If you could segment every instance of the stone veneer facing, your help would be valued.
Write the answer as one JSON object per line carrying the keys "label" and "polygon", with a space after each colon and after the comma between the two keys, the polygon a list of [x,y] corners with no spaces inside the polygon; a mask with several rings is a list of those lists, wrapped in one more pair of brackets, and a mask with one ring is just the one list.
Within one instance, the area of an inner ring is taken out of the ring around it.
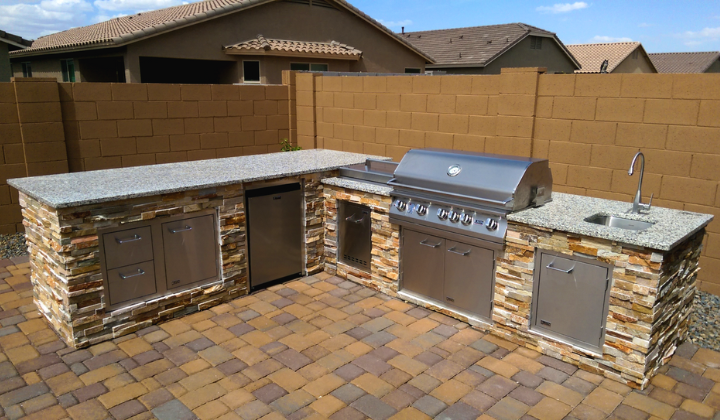
{"label": "stone veneer facing", "polygon": [[[670,251],[662,252],[620,244],[607,240],[585,237],[552,230],[511,223],[508,230],[505,249],[498,261],[496,273],[495,302],[492,332],[508,340],[574,364],[583,369],[594,372],[635,387],[644,388],[653,374],[669,359],[677,346],[687,337],[690,311],[696,289],[695,285],[704,234],[704,230],[699,231]],[[578,254],[591,257],[614,266],[603,353],[601,358],[572,346],[528,332],[536,249],[561,252],[569,255]]]}
{"label": "stone veneer facing", "polygon": [[[366,286],[395,297],[398,288],[399,270],[399,226],[389,223],[389,210],[392,203],[391,197],[374,194],[324,184],[325,214],[325,271],[339,277],[355,281]],[[337,261],[337,199],[368,206],[371,210],[372,230],[371,273],[366,272]]]}
{"label": "stone veneer facing", "polygon": [[[696,289],[695,285],[704,230],[698,232],[670,251],[659,251],[510,222],[504,248],[498,255],[492,325],[474,323],[461,315],[421,301],[412,300],[417,304],[473,324],[474,328],[486,331],[510,341],[636,388],[644,388],[658,369],[667,362],[677,346],[687,338],[690,312]],[[614,266],[604,347],[600,356],[582,349],[529,331],[536,249],[555,251],[570,255],[578,254],[591,257]],[[395,296],[398,289],[399,269],[399,227],[389,223],[388,214],[391,198],[333,186],[325,185],[326,228],[325,249],[325,271]],[[337,200],[345,200],[370,206],[372,210],[372,272],[367,273],[337,262]]]}
{"label": "stone veneer facing", "polygon": [[[121,336],[162,321],[183,316],[221,303],[248,293],[246,252],[244,194],[245,187],[258,187],[265,183],[282,181],[293,182],[303,181],[306,204],[305,224],[305,267],[308,273],[321,271],[323,264],[322,187],[320,179],[334,175],[334,171],[295,177],[159,195],[60,209],[51,208],[22,193],[20,195],[31,265],[34,300],[41,312],[68,345],[79,348]],[[191,213],[217,207],[222,261],[222,276],[220,281],[160,297],[112,311],[106,310],[99,250],[98,229],[126,224],[132,229],[132,223],[184,213]]]}

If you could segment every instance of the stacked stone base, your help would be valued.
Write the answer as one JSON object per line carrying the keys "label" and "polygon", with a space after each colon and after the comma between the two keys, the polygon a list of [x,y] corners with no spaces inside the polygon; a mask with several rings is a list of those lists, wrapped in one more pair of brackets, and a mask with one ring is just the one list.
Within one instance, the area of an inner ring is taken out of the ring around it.
{"label": "stacked stone base", "polygon": [[[30,255],[34,300],[41,312],[68,345],[79,348],[122,336],[153,324],[176,318],[223,303],[248,293],[244,196],[245,188],[261,187],[265,184],[285,182],[303,182],[305,198],[305,268],[307,273],[320,272],[324,264],[323,187],[319,180],[335,173],[320,173],[297,177],[189,191],[60,209],[54,209],[21,193],[20,197]],[[202,211],[214,208],[218,213],[219,239],[222,273],[218,281],[163,296],[151,298],[146,301],[110,311],[104,289],[101,267],[98,230],[126,225],[130,228],[136,222]]]}

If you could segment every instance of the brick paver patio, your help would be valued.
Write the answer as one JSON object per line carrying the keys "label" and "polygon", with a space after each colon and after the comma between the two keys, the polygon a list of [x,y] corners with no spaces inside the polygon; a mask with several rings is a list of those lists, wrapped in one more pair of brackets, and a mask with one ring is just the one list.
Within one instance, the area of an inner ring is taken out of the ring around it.
{"label": "brick paver patio", "polygon": [[108,419],[304,419],[425,419],[430,418],[457,419],[494,418],[500,420],[537,419],[541,420],[618,418],[628,420],[713,418],[720,407],[720,354],[685,344],[645,391],[641,392],[469,328],[465,323],[417,307],[338,278],[322,274],[283,284],[225,304],[81,350],[66,348],[33,305],[27,258],[0,259],[0,417],[50,420],[68,418],[79,420]]}

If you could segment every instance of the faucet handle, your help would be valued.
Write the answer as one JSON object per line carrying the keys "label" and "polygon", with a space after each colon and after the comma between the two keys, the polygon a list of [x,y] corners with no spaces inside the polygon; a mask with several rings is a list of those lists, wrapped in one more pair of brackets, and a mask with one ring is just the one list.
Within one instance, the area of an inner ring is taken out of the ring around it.
{"label": "faucet handle", "polygon": [[649,203],[645,204],[646,203],[639,203],[639,206],[644,210],[650,210],[652,204],[654,193],[651,193],[651,197],[650,198]]}

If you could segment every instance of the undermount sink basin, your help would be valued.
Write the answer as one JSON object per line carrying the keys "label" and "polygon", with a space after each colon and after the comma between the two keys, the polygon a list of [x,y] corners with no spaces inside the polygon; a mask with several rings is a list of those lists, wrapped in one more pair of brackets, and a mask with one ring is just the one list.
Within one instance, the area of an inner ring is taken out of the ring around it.
{"label": "undermount sink basin", "polygon": [[633,220],[619,217],[600,214],[596,214],[585,219],[585,221],[590,223],[629,230],[640,231],[645,230],[652,226],[655,223]]}

